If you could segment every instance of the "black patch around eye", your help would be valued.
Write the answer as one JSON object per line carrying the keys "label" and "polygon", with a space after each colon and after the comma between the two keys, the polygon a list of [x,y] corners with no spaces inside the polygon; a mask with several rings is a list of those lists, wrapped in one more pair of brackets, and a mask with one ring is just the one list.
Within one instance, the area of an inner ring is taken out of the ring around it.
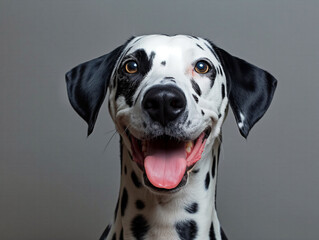
{"label": "black patch around eye", "polygon": [[107,225],[106,229],[104,230],[100,238],[100,240],[106,240],[107,237],[111,228],[111,225]]}
{"label": "black patch around eye", "polygon": [[198,229],[196,222],[193,220],[189,220],[185,221],[182,221],[177,223],[175,229],[176,227],[176,230],[180,239],[181,240],[191,240],[195,239],[197,235]]}
{"label": "black patch around eye", "polygon": [[131,178],[135,186],[138,188],[142,185],[141,184],[139,181],[137,176],[134,171],[132,171],[131,176]]}
{"label": "black patch around eye", "polygon": [[166,65],[166,61],[162,61],[161,64],[161,65],[165,66]]}
{"label": "black patch around eye", "polygon": [[202,47],[198,44],[196,44],[197,46],[198,47],[203,50],[204,50],[203,47]]}
{"label": "black patch around eye", "polygon": [[197,212],[198,212],[198,203],[195,202],[193,203],[192,204],[185,207],[185,210],[189,213],[193,214]]}
{"label": "black patch around eye", "polygon": [[199,86],[194,79],[191,79],[191,83],[194,90],[200,97],[202,93],[200,87]]}
{"label": "black patch around eye", "polygon": [[136,239],[137,240],[143,240],[145,235],[146,235],[149,229],[150,228],[148,223],[146,219],[145,219],[143,215],[138,215],[132,220],[131,225],[131,230],[133,235]]}
{"label": "black patch around eye", "polygon": [[124,216],[125,215],[125,211],[127,206],[128,200],[128,196],[126,188],[123,189],[123,190],[121,202],[121,216]]}
{"label": "black patch around eye", "polygon": [[[139,86],[145,76],[150,70],[151,69],[153,64],[153,60],[155,56],[155,52],[151,52],[150,57],[147,56],[147,54],[144,49],[138,49],[130,55],[131,57],[135,59],[138,64],[138,72],[135,74],[128,74],[124,72],[122,66],[118,69],[116,78],[117,80],[117,88],[115,98],[115,100],[117,100],[119,96],[124,96],[125,100],[126,103],[131,107],[133,104],[133,96],[136,90]],[[126,59],[128,58],[130,57],[126,57]]]}
{"label": "black patch around eye", "polygon": [[198,102],[198,97],[196,95],[192,94],[193,97],[196,102],[197,104]]}
{"label": "black patch around eye", "polygon": [[226,98],[225,97],[225,86],[223,82],[221,88],[222,95],[222,99]]}

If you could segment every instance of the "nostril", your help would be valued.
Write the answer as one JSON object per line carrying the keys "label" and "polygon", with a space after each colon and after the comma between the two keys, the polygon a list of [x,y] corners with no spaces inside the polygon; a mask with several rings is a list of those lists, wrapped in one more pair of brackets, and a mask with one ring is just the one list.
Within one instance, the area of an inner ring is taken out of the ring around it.
{"label": "nostril", "polygon": [[146,110],[149,109],[155,109],[159,107],[159,104],[157,100],[153,99],[149,99],[149,100],[144,102],[144,107]]}
{"label": "nostril", "polygon": [[171,107],[176,109],[183,108],[184,106],[184,102],[177,98],[173,98],[175,99],[171,99],[170,103],[169,103]]}

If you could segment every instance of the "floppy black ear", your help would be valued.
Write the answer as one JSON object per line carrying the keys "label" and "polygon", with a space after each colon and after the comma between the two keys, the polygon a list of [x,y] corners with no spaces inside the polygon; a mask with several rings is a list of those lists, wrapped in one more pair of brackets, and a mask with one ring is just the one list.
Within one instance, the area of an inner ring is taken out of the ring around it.
{"label": "floppy black ear", "polygon": [[107,54],[100,57],[81,64],[75,67],[66,73],[66,80],[68,96],[72,106],[75,110],[88,124],[88,136],[92,133],[99,110],[106,95],[111,75],[116,62],[127,43]]}
{"label": "floppy black ear", "polygon": [[231,55],[222,49],[218,48],[214,44],[214,48],[221,62],[226,75],[228,90],[229,101],[237,122],[240,132],[243,137],[247,138],[250,130],[254,125],[264,114],[268,108],[272,100],[277,84],[277,80],[269,73],[241,59]]}

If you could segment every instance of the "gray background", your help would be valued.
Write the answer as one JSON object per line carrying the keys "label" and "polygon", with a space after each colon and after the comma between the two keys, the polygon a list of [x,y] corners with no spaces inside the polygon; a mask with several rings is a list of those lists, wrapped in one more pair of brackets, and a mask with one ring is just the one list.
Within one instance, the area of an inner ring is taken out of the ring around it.
{"label": "gray background", "polygon": [[153,33],[186,33],[209,38],[221,47],[236,55],[270,71],[280,81],[272,104],[265,116],[253,129],[247,141],[240,136],[231,113],[223,128],[224,143],[219,171],[218,192],[218,210],[220,219],[229,239],[276,240],[319,239],[318,225],[319,221],[319,175],[319,143],[318,79],[319,57],[319,1],[257,1],[253,0],[237,1],[167,1],[98,1],[0,0],[0,92],[0,240],[22,239],[39,240],[98,239],[106,224],[112,218],[119,185],[119,165],[118,136],[114,136],[109,145],[104,149],[114,132],[114,127],[103,104],[94,133],[86,139],[86,124],[72,109],[67,99],[63,73],[79,63],[107,53],[133,35]]}

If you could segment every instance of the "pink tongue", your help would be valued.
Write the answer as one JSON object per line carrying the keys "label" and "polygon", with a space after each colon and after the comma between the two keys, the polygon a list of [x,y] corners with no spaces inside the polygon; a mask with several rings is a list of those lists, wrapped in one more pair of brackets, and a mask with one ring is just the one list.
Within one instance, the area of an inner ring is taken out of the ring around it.
{"label": "pink tongue", "polygon": [[147,176],[152,185],[159,188],[172,189],[178,186],[182,179],[184,175],[186,168],[186,158],[177,154],[168,155],[164,154],[158,154],[147,156],[144,161],[144,165]]}

